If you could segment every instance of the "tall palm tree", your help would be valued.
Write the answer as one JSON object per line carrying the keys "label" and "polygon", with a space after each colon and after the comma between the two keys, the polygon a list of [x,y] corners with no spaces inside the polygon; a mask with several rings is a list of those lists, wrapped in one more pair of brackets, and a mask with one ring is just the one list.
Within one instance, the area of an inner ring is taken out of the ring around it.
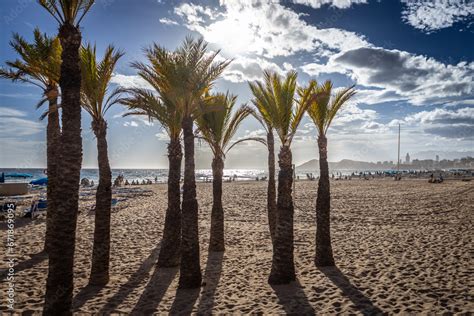
{"label": "tall palm tree", "polygon": [[[164,229],[157,264],[158,267],[171,267],[178,266],[180,261],[181,227],[181,213],[180,186],[182,155],[181,140],[180,142],[182,114],[181,109],[175,106],[175,104],[166,98],[166,93],[157,94],[149,90],[141,88],[124,89],[131,96],[123,98],[119,101],[131,110],[124,115],[144,115],[148,116],[150,120],[158,120],[166,131],[170,139],[168,146],[169,169],[168,174],[168,207],[166,211]],[[156,80],[156,77],[149,76],[146,72],[139,70],[138,74],[145,80],[158,92],[161,90],[160,82]],[[147,66],[150,72],[154,72],[153,66]]]}
{"label": "tall palm tree", "polygon": [[277,207],[276,204],[276,194],[275,171],[275,156],[273,127],[266,105],[268,104],[267,99],[268,95],[272,91],[267,91],[267,87],[258,82],[254,83],[249,82],[249,86],[254,96],[252,102],[257,110],[253,115],[261,124],[264,128],[266,132],[266,141],[268,152],[268,174],[267,197],[267,210],[270,235],[273,242],[275,236],[276,218]]}
{"label": "tall palm tree", "polygon": [[45,102],[48,102],[48,109],[41,117],[47,116],[48,120],[46,137],[47,151],[47,169],[48,179],[47,196],[48,208],[46,224],[46,232],[44,248],[47,253],[50,242],[51,234],[51,220],[56,208],[54,204],[53,194],[56,190],[57,178],[58,151],[60,132],[58,106],[59,84],[58,86],[61,63],[61,46],[58,38],[50,38],[46,34],[42,34],[37,27],[34,31],[34,40],[31,44],[18,34],[14,34],[10,44],[20,57],[20,59],[5,62],[8,67],[0,69],[0,77],[16,81],[28,83],[32,84],[41,88],[43,92],[43,96],[36,107],[40,108]]}
{"label": "tall palm tree", "polygon": [[330,232],[330,190],[329,173],[327,157],[327,131],[337,113],[344,104],[353,97],[355,93],[354,86],[343,89],[332,95],[333,84],[328,80],[324,84],[317,86],[313,80],[305,90],[305,93],[310,95],[309,100],[310,106],[307,112],[316,126],[318,133],[318,146],[319,152],[320,174],[318,185],[316,207],[316,220],[317,224],[316,237],[316,247],[315,264],[318,266],[334,266],[334,261],[331,243]]}
{"label": "tall palm tree", "polygon": [[237,130],[240,124],[252,111],[248,106],[242,106],[232,114],[234,108],[236,103],[237,97],[228,93],[223,95],[219,93],[205,98],[202,109],[202,113],[196,120],[198,128],[201,138],[208,143],[213,153],[212,167],[213,181],[213,203],[211,217],[211,229],[210,236],[209,251],[225,251],[224,232],[224,213],[222,203],[222,186],[225,155],[235,144],[248,140],[259,140],[256,138],[249,138],[241,139],[231,144],[231,141]]}
{"label": "tall palm tree", "polygon": [[57,208],[51,227],[54,231],[51,241],[51,246],[48,252],[49,258],[49,266],[45,297],[44,314],[71,314],[71,309],[73,290],[73,270],[75,243],[75,237],[78,209],[80,173],[82,158],[81,118],[81,75],[79,49],[81,45],[81,32],[79,26],[80,22],[93,5],[94,0],[38,0],[41,6],[45,8],[59,24],[59,32],[58,36],[62,47],[60,77],[59,82],[61,90],[62,125],[60,158],[58,166],[59,178],[56,193],[53,198],[57,199],[55,203]]}
{"label": "tall palm tree", "polygon": [[278,190],[276,223],[273,247],[272,269],[268,281],[272,284],[284,284],[295,280],[293,232],[293,221],[294,207],[292,197],[292,186],[293,178],[291,144],[297,129],[309,104],[307,100],[307,94],[301,95],[299,101],[295,100],[297,73],[293,71],[288,72],[284,79],[276,73],[264,71],[264,83],[257,82],[253,90],[255,101],[263,106],[267,114],[268,119],[275,130],[281,142],[279,158]]}
{"label": "tall palm tree", "polygon": [[97,139],[98,162],[99,172],[99,182],[96,193],[95,224],[91,271],[89,282],[92,285],[105,285],[109,280],[110,242],[111,206],[112,194],[112,176],[108,156],[107,141],[106,137],[107,131],[107,123],[105,119],[105,115],[112,105],[117,103],[118,90],[114,91],[107,97],[109,88],[109,84],[116,64],[123,55],[123,52],[117,50],[112,46],[107,46],[103,59],[98,61],[96,55],[96,47],[89,44],[81,49],[80,53],[81,61],[82,89],[81,94],[81,101],[83,109],[89,113],[92,119],[91,127]]}
{"label": "tall palm tree", "polygon": [[198,205],[196,197],[194,150],[194,139],[193,122],[199,112],[199,104],[205,93],[209,91],[215,81],[221,74],[230,61],[214,61],[219,52],[208,53],[206,44],[202,38],[197,40],[187,37],[183,44],[172,53],[155,44],[149,48],[145,49],[146,56],[158,73],[150,72],[143,63],[133,63],[134,67],[141,70],[160,81],[162,86],[162,92],[166,92],[167,98],[179,108],[182,114],[181,128],[183,133],[184,153],[184,176],[182,205],[181,250],[179,288],[195,288],[200,286],[202,278],[200,268],[199,240],[198,227]]}

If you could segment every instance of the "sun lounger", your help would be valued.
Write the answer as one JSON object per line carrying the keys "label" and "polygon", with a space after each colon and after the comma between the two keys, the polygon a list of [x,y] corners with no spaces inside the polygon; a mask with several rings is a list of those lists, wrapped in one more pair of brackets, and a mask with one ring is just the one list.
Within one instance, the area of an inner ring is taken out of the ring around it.
{"label": "sun lounger", "polygon": [[25,218],[30,218],[34,219],[34,218],[39,216],[43,214],[47,211],[47,201],[42,199],[34,200],[29,210],[26,211],[24,215]]}

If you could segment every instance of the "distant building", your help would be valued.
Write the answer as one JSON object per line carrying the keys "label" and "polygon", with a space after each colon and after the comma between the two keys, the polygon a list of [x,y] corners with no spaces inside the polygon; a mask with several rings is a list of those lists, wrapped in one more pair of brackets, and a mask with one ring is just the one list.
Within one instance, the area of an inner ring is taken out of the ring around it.
{"label": "distant building", "polygon": [[439,163],[439,155],[436,155],[436,163]]}
{"label": "distant building", "polygon": [[408,152],[406,155],[405,163],[407,164],[410,164],[410,156]]}

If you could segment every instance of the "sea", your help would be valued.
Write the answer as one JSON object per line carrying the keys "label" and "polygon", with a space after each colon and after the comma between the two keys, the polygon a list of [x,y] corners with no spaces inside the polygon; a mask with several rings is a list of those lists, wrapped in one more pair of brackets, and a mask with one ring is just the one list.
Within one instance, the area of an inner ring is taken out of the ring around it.
{"label": "sea", "polygon": [[[130,182],[133,181],[138,181],[140,182],[150,180],[154,182],[163,183],[167,182],[168,173],[168,169],[112,169],[112,180],[121,175]],[[6,182],[30,182],[30,181],[47,177],[46,170],[38,168],[36,169],[28,169],[0,168],[0,174],[3,172],[6,176]],[[253,169],[224,169],[224,179],[232,178],[236,181],[245,181],[254,180],[258,177],[259,178],[265,177],[267,174],[265,170]],[[86,178],[91,181],[97,182],[99,178],[99,174],[98,169],[81,169],[81,179]],[[196,169],[196,181],[205,181],[212,178],[212,169]],[[22,175],[26,177],[9,177],[9,175],[15,175]]]}
{"label": "sea", "polygon": [[[130,182],[135,181],[140,182],[150,180],[153,182],[163,183],[167,183],[168,169],[112,169],[112,180],[121,175]],[[39,168],[0,168],[0,174],[3,172],[6,176],[6,182],[28,182],[47,177],[46,170]],[[224,169],[224,180],[231,178],[236,181],[249,181],[263,178],[268,176],[267,170],[263,169]],[[86,178],[90,181],[97,183],[99,176],[98,169],[81,169],[81,179]],[[212,169],[196,169],[196,181],[201,182],[212,179]],[[310,174],[315,177],[319,176],[319,171],[301,171],[297,169],[296,176],[302,179],[306,179],[308,174]],[[333,172],[337,175],[349,175],[353,172],[359,172],[355,170],[339,170]],[[13,174],[24,174],[28,177],[7,177]]]}

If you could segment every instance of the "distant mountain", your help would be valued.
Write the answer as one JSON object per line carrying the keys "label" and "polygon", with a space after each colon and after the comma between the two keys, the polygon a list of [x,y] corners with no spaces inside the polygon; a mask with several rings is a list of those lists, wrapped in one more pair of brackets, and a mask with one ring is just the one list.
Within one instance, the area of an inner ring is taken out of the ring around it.
{"label": "distant mountain", "polygon": [[[335,170],[340,170],[344,169],[353,170],[365,170],[386,169],[390,167],[388,166],[382,165],[370,162],[358,161],[348,159],[344,159],[338,162],[329,162],[329,168]],[[310,171],[319,169],[319,159],[312,159],[298,166],[297,165],[297,169],[302,170],[306,170]]]}

